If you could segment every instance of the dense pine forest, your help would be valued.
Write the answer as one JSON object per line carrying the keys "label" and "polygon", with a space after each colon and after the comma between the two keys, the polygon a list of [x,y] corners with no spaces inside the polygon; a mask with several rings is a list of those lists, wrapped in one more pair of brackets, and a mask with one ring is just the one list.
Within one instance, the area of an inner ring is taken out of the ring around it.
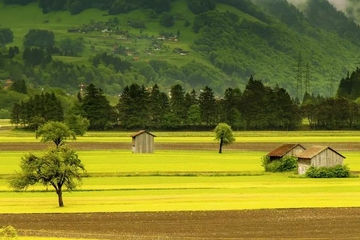
{"label": "dense pine forest", "polygon": [[[360,29],[356,12],[349,8],[345,11],[325,0],[310,0],[298,5],[285,0],[131,0],[109,0],[105,1],[81,0],[1,0],[0,5],[0,118],[11,118],[15,125],[33,129],[50,120],[66,121],[77,116],[89,120],[90,128],[99,130],[120,127],[124,129],[146,128],[159,129],[210,129],[219,122],[227,122],[235,129],[274,129],[291,130],[300,128],[304,118],[311,129],[353,129],[359,127],[359,112],[357,102],[360,93],[359,72]],[[51,114],[51,108],[58,109],[57,114]],[[19,19],[15,13],[21,14],[24,19]]]}

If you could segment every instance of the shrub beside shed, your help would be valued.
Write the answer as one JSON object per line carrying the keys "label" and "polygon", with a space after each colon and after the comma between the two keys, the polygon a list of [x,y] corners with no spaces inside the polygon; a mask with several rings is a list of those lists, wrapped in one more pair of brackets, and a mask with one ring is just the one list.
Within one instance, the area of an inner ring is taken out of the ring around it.
{"label": "shrub beside shed", "polygon": [[302,175],[306,173],[306,172],[310,166],[319,167],[332,167],[338,165],[342,165],[345,158],[345,156],[344,156],[333,149],[329,147],[325,146],[312,146],[312,147],[302,152],[297,156],[298,158],[298,174]]}
{"label": "shrub beside shed", "polygon": [[135,153],[153,153],[154,151],[154,138],[157,137],[153,134],[145,130],[142,130],[138,132],[131,135],[132,139],[132,152]]}

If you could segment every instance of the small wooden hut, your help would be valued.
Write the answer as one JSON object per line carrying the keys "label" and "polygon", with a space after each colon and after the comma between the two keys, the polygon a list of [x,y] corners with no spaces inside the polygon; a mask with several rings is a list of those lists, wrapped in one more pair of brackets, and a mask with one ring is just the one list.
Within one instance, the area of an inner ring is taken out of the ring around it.
{"label": "small wooden hut", "polygon": [[154,151],[154,137],[156,137],[155,135],[145,130],[142,130],[138,132],[131,135],[132,139],[132,152],[135,153],[153,153]]}
{"label": "small wooden hut", "polygon": [[298,174],[305,174],[307,170],[310,166],[321,167],[330,167],[338,165],[342,165],[345,158],[345,156],[344,156],[333,149],[329,147],[325,146],[312,146],[312,147],[304,151],[298,155]]}
{"label": "small wooden hut", "polygon": [[299,144],[283,144],[274,150],[268,153],[267,155],[270,159],[270,161],[278,160],[283,157],[290,156],[298,157],[296,156],[307,149],[301,145]]}

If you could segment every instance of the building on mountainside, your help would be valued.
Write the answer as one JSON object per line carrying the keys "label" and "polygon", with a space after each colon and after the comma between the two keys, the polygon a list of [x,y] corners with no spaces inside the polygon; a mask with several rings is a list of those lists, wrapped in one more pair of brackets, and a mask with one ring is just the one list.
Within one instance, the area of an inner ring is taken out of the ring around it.
{"label": "building on mountainside", "polygon": [[329,147],[325,146],[312,146],[312,147],[302,152],[297,156],[298,158],[298,174],[302,175],[306,173],[306,172],[310,166],[319,167],[332,167],[338,165],[342,165],[345,158],[345,156],[344,156],[333,149]]}
{"label": "building on mountainside", "polygon": [[306,150],[302,145],[298,144],[283,144],[274,150],[265,155],[269,157],[270,161],[279,160],[280,158],[288,156],[292,156],[297,157],[297,155]]}
{"label": "building on mountainside", "polygon": [[153,153],[154,151],[154,138],[157,137],[153,134],[145,130],[142,130],[138,132],[131,135],[132,139],[132,152],[135,153]]}

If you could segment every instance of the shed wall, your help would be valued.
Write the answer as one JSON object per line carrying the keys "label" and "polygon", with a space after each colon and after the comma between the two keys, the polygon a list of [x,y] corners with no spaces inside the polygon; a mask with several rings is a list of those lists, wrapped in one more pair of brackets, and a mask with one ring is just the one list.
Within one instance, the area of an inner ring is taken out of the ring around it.
{"label": "shed wall", "polygon": [[329,149],[326,149],[326,150],[317,155],[311,159],[311,166],[320,167],[329,167],[341,164],[342,166],[343,162],[343,157],[338,154],[335,152]]}
{"label": "shed wall", "polygon": [[295,156],[295,157],[300,153],[304,151],[304,147],[303,149],[301,146],[297,146],[290,151],[283,156]]}
{"label": "shed wall", "polygon": [[311,164],[311,160],[309,159],[298,159],[298,174],[300,175],[305,174],[308,169],[309,168]]}
{"label": "shed wall", "polygon": [[135,145],[135,153],[153,153],[154,151],[154,136],[151,135],[146,133],[143,133],[133,138],[133,145]]}

